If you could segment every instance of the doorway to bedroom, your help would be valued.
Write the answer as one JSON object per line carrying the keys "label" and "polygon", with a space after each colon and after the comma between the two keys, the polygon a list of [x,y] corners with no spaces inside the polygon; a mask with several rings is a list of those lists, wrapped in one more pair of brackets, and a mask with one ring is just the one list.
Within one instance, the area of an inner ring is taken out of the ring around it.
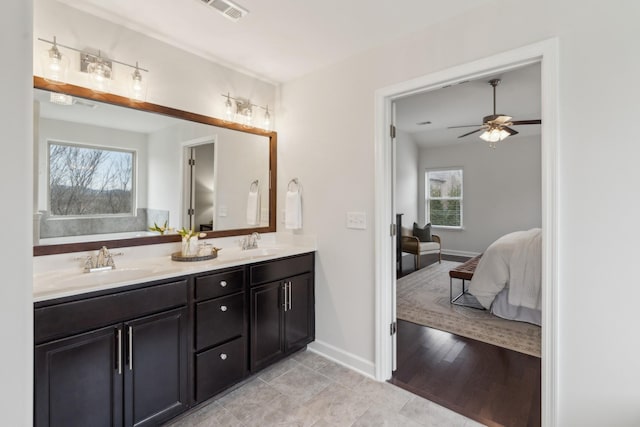
{"label": "doorway to bedroom", "polygon": [[[377,297],[376,314],[376,377],[380,379],[391,379],[393,369],[396,365],[396,336],[395,331],[396,310],[396,237],[389,238],[388,223],[395,224],[394,171],[392,161],[395,148],[388,130],[394,116],[393,105],[395,101],[417,94],[457,85],[463,82],[479,80],[534,64],[540,63],[541,97],[541,119],[544,124],[541,128],[540,168],[541,194],[541,270],[542,328],[542,362],[540,376],[540,420],[542,424],[553,424],[557,414],[557,403],[554,385],[557,380],[557,293],[557,255],[558,237],[557,233],[556,166],[558,145],[557,134],[558,125],[557,108],[558,87],[557,64],[558,47],[555,38],[533,44],[464,64],[380,89],[376,93],[376,220],[376,293]],[[466,376],[467,372],[454,369],[449,371],[450,376],[441,381],[441,389],[445,389]],[[414,352],[424,352],[424,346],[417,338],[412,341]],[[461,351],[448,352],[451,358]],[[485,125],[494,118],[482,119]]]}
{"label": "doorway to bedroom", "polygon": [[[394,187],[396,223],[399,229],[396,256],[397,368],[390,381],[484,424],[521,425],[540,425],[541,344],[540,311],[509,305],[508,286],[496,297],[505,277],[495,277],[496,272],[486,266],[496,262],[496,257],[511,257],[514,249],[530,248],[528,255],[517,258],[523,268],[537,268],[537,274],[528,273],[540,293],[540,231],[542,219],[541,180],[541,63],[528,65],[395,100],[395,183]],[[494,143],[481,140],[490,127],[483,119],[507,122],[509,137]],[[483,268],[491,289],[469,289],[469,281],[460,279],[472,273],[484,253]],[[504,264],[507,272],[519,266]],[[449,271],[465,273],[452,278]]]}

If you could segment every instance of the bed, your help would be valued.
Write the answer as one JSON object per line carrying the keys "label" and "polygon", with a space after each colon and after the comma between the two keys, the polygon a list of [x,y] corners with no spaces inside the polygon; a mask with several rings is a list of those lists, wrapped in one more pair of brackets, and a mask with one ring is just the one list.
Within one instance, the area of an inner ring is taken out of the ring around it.
{"label": "bed", "polygon": [[469,285],[468,292],[475,296],[479,303],[495,315],[507,319],[527,322],[541,326],[541,228],[535,228],[529,230],[510,233],[499,238],[488,247],[479,261]]}

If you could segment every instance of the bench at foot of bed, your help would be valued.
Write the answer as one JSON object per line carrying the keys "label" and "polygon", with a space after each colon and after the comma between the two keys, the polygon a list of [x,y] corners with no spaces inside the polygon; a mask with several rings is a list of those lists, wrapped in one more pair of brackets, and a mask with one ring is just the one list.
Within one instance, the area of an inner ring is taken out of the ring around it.
{"label": "bench at foot of bed", "polygon": [[[468,294],[466,286],[466,282],[471,280],[482,254],[470,259],[457,267],[449,271],[450,281],[450,303],[457,305],[484,310],[485,309],[474,300],[475,304],[468,304],[463,301],[458,301],[459,299]],[[462,286],[461,293],[454,297],[453,294],[453,279],[460,279],[462,282]]]}

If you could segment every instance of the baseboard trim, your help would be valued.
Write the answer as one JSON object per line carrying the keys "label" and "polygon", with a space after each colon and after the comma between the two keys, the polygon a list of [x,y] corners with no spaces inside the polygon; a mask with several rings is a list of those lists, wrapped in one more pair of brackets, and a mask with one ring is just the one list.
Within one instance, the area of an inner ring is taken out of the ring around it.
{"label": "baseboard trim", "polygon": [[445,255],[461,256],[470,257],[474,257],[480,255],[480,252],[461,251],[457,250],[453,250],[447,249],[449,250],[442,250],[442,254]]}
{"label": "baseboard trim", "polygon": [[308,345],[309,350],[337,363],[344,366],[372,379],[375,379],[375,364],[361,357],[345,351],[322,341],[316,340]]}

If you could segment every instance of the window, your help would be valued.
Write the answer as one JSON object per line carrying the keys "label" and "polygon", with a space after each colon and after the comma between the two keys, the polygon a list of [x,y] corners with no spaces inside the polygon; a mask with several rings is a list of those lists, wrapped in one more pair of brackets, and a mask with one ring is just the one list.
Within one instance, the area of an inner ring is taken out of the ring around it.
{"label": "window", "polygon": [[51,215],[60,216],[90,216],[122,214],[132,215],[134,207],[133,197],[134,173],[133,169],[135,153],[131,151],[117,150],[110,148],[75,145],[53,142],[49,142],[49,204]]}
{"label": "window", "polygon": [[434,226],[457,228],[462,228],[463,179],[463,172],[461,168],[456,169],[448,169],[430,170],[426,172],[425,179],[426,194],[425,209],[427,220]]}

